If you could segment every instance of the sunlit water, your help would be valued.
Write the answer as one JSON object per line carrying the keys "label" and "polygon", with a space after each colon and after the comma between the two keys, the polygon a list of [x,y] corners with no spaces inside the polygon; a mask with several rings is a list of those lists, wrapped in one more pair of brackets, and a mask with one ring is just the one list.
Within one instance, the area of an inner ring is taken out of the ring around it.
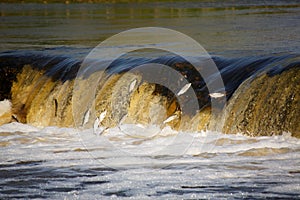
{"label": "sunlit water", "polygon": [[[226,135],[211,131],[197,133],[179,132],[166,128],[162,130],[157,127],[142,127],[135,125],[126,125],[106,130],[103,135],[96,135],[92,129],[85,130],[51,127],[39,128],[17,123],[0,126],[0,199],[10,198],[93,199],[113,198],[158,199],[239,199],[243,198],[247,199],[295,199],[300,198],[300,140],[292,137],[287,133],[281,136],[251,138],[241,135]],[[112,35],[131,28],[150,26],[166,27],[185,33],[200,43],[209,53],[223,56],[236,57],[243,55],[254,55],[278,53],[300,53],[300,40],[299,36],[300,6],[298,1],[239,1],[234,5],[230,0],[222,3],[206,2],[180,2],[173,3],[103,4],[0,4],[1,19],[0,30],[0,51],[23,49],[42,51],[46,54],[56,54],[84,58],[93,47]]]}
{"label": "sunlit water", "polygon": [[0,50],[17,49],[43,49],[47,47],[67,46],[80,47],[94,47],[108,37],[131,28],[144,27],[163,27],[173,29],[188,35],[196,40],[209,52],[223,55],[240,56],[244,54],[253,55],[271,53],[286,53],[299,52],[300,12],[300,5],[298,1],[253,1],[242,0],[241,1],[207,1],[145,2],[141,3],[119,4],[54,4],[0,4],[1,23],[0,28]]}

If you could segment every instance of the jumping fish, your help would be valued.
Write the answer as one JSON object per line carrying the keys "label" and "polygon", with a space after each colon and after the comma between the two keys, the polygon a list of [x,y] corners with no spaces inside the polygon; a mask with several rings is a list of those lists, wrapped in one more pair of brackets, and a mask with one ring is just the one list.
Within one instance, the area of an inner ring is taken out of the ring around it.
{"label": "jumping fish", "polygon": [[106,109],[105,111],[100,114],[99,119],[99,123],[101,123],[104,119],[107,113]]}
{"label": "jumping fish", "polygon": [[223,93],[210,93],[209,96],[213,98],[220,98],[225,96],[225,94]]}
{"label": "jumping fish", "polygon": [[137,81],[135,78],[130,84],[129,88],[129,92],[132,92],[137,82]]}
{"label": "jumping fish", "polygon": [[179,117],[175,114],[173,115],[172,115],[165,120],[164,119],[163,124],[165,124],[174,120],[175,119]]}
{"label": "jumping fish", "polygon": [[[101,113],[99,117],[98,119],[98,117],[95,119],[93,127],[94,131],[95,132],[96,132],[100,124],[104,119],[106,115],[107,111],[105,111]],[[99,135],[103,132],[102,130],[101,133]]]}
{"label": "jumping fish", "polygon": [[191,83],[189,83],[185,85],[177,94],[177,96],[179,96],[183,94],[191,87]]}
{"label": "jumping fish", "polygon": [[99,118],[97,117],[94,122],[94,123],[93,127],[95,133],[96,132],[99,126],[100,122]]}
{"label": "jumping fish", "polygon": [[84,116],[83,125],[87,124],[89,120],[90,114],[90,110],[87,110]]}

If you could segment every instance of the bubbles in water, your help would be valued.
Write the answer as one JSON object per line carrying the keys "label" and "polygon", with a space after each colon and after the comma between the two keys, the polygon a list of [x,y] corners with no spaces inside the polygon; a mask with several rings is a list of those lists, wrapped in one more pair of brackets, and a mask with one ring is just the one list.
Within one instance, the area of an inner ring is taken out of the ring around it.
{"label": "bubbles in water", "polygon": [[[156,56],[161,56],[166,53],[172,53],[189,63],[200,76],[204,79],[211,94],[216,94],[215,91],[225,94],[223,81],[218,70],[210,56],[201,45],[191,38],[179,32],[164,28],[146,27],[124,31],[105,40],[92,50],[84,60],[75,79],[73,95],[73,114],[76,126],[81,127],[80,119],[84,120],[82,128],[93,128],[94,134],[93,143],[99,141],[99,136],[105,132],[111,135],[111,131],[106,131],[108,127],[116,127],[124,136],[123,146],[118,146],[109,140],[105,141],[111,148],[115,148],[122,154],[133,154],[140,152],[149,156],[156,152],[174,152],[178,155],[182,155],[193,141],[193,137],[189,137],[188,142],[181,142],[187,138],[178,133],[172,140],[157,148],[140,149],[141,145],[130,145],[129,141],[139,139],[133,143],[135,144],[159,137],[165,126],[174,123],[183,124],[182,119],[190,113],[197,113],[199,109],[198,98],[187,75],[167,65],[153,62],[141,62],[136,66],[127,65],[129,57],[122,61],[117,59],[133,51],[138,55],[139,50],[159,50]],[[173,100],[178,102],[178,108],[169,111],[167,106],[171,101],[166,97],[156,95],[157,85],[167,89],[174,95]],[[211,99],[211,116],[217,116],[219,111],[224,107],[226,97],[218,95],[225,101]],[[91,147],[90,142],[85,137],[81,137],[83,143],[87,150]],[[208,78],[213,74],[216,80],[208,83]],[[106,165],[110,167],[110,163],[105,161]],[[95,118],[94,123],[88,121]],[[103,140],[98,144],[103,146]],[[95,159],[101,155],[94,155]],[[222,128],[222,122],[218,126]],[[85,110],[90,111],[85,114]],[[186,145],[177,145],[181,143]]]}

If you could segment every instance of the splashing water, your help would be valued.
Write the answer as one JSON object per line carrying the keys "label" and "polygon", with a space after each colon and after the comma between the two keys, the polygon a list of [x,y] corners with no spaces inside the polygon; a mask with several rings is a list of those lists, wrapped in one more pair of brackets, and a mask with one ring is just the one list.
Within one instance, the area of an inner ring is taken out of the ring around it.
{"label": "splashing water", "polygon": [[[60,199],[64,197],[74,199],[78,199],[127,197],[140,198],[258,198],[300,198],[299,163],[300,140],[292,137],[287,133],[281,136],[263,137],[252,138],[241,135],[227,135],[216,132],[206,131],[195,133],[174,131],[168,127],[161,130],[156,127],[150,127],[142,128],[136,125],[124,124],[119,127],[108,129],[106,134],[99,136],[95,135],[92,129],[81,130],[77,129],[51,127],[39,128],[18,123],[13,123],[0,126],[1,163],[0,167],[1,175],[1,196],[5,198],[49,198]],[[140,136],[142,130],[144,138],[125,134],[127,130]],[[175,149],[186,149],[179,153]]]}
{"label": "splashing water", "polygon": [[[299,3],[295,1],[264,1],[225,1],[221,4],[217,1],[194,1],[190,2],[176,1],[123,3],[89,4],[51,4],[1,3],[1,51],[2,69],[7,69],[4,74],[24,69],[15,91],[20,107],[20,116],[14,116],[14,120],[31,123],[44,128],[17,123],[13,123],[0,126],[0,199],[20,198],[25,199],[112,199],[121,198],[146,199],[300,199],[300,179],[299,160],[300,141],[286,133],[281,136],[248,137],[240,134],[234,135],[208,131],[194,132],[175,131],[167,127],[162,129],[154,125],[129,124],[126,120],[132,116],[116,113],[121,125],[105,130],[105,120],[94,129],[59,128],[54,126],[71,126],[73,122],[70,104],[72,89],[72,79],[81,61],[93,47],[103,40],[125,29],[147,26],[169,27],[185,33],[203,44],[209,52],[217,56],[213,58],[222,73],[226,86],[226,94],[218,91],[206,95],[217,100],[224,95],[228,98],[233,96],[238,103],[231,106],[232,110],[246,109],[245,120],[242,115],[228,117],[229,128],[226,132],[233,133],[238,125],[251,124],[261,132],[257,135],[269,134],[268,126],[272,132],[277,126],[284,129],[292,123],[285,114],[294,114],[294,130],[289,130],[293,135],[298,129],[299,81],[297,71],[285,76],[275,76],[282,73],[284,68],[296,68],[299,63],[299,26],[295,26],[299,21]],[[270,69],[270,90],[266,91],[260,82],[253,86],[253,96],[259,93],[258,98],[238,99],[232,94],[243,81],[265,69]],[[141,82],[135,77],[128,77],[128,85],[124,91],[133,92]],[[134,62],[119,59],[122,71],[133,65],[144,64],[148,59]],[[0,85],[5,92],[4,99],[9,99],[11,84],[6,78]],[[273,99],[279,98],[283,101],[265,103],[271,98],[267,94],[273,94]],[[99,113],[89,116],[90,121],[94,121],[104,109],[99,109]],[[252,108],[255,103],[263,114],[253,112]],[[146,98],[142,108],[148,108],[148,99]],[[13,51],[19,49],[28,49],[36,51]],[[156,121],[166,120],[168,116],[163,116]],[[134,115],[138,115],[140,110],[133,110]],[[173,58],[161,61],[171,63]],[[279,108],[284,111],[275,116]],[[267,115],[266,119],[259,120],[263,115]],[[189,121],[188,126],[197,126]],[[118,110],[124,108],[114,104]],[[12,117],[9,110],[8,121]],[[205,92],[201,86],[198,91]],[[194,51],[189,48],[182,51]],[[158,107],[153,112],[157,115]],[[28,74],[32,80],[27,81]],[[24,103],[26,110],[21,109]]]}

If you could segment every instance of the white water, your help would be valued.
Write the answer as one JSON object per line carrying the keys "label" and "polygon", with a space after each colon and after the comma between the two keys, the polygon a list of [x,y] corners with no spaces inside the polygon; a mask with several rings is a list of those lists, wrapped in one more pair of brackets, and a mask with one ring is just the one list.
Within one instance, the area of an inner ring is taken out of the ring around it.
{"label": "white water", "polygon": [[147,199],[171,199],[202,198],[206,199],[259,198],[272,198],[287,199],[300,198],[300,154],[300,140],[292,137],[288,133],[281,136],[251,138],[241,135],[227,135],[209,131],[197,133],[178,132],[165,127],[162,131],[156,126],[146,127],[135,125],[124,125],[120,127],[106,130],[101,136],[94,134],[92,129],[85,130],[51,127],[39,128],[17,123],[13,123],[0,126],[0,174],[1,198],[12,198],[91,199],[120,198]]}
{"label": "white water", "polygon": [[5,99],[6,100],[0,101],[0,118],[3,114],[11,112],[11,103],[10,101]]}

